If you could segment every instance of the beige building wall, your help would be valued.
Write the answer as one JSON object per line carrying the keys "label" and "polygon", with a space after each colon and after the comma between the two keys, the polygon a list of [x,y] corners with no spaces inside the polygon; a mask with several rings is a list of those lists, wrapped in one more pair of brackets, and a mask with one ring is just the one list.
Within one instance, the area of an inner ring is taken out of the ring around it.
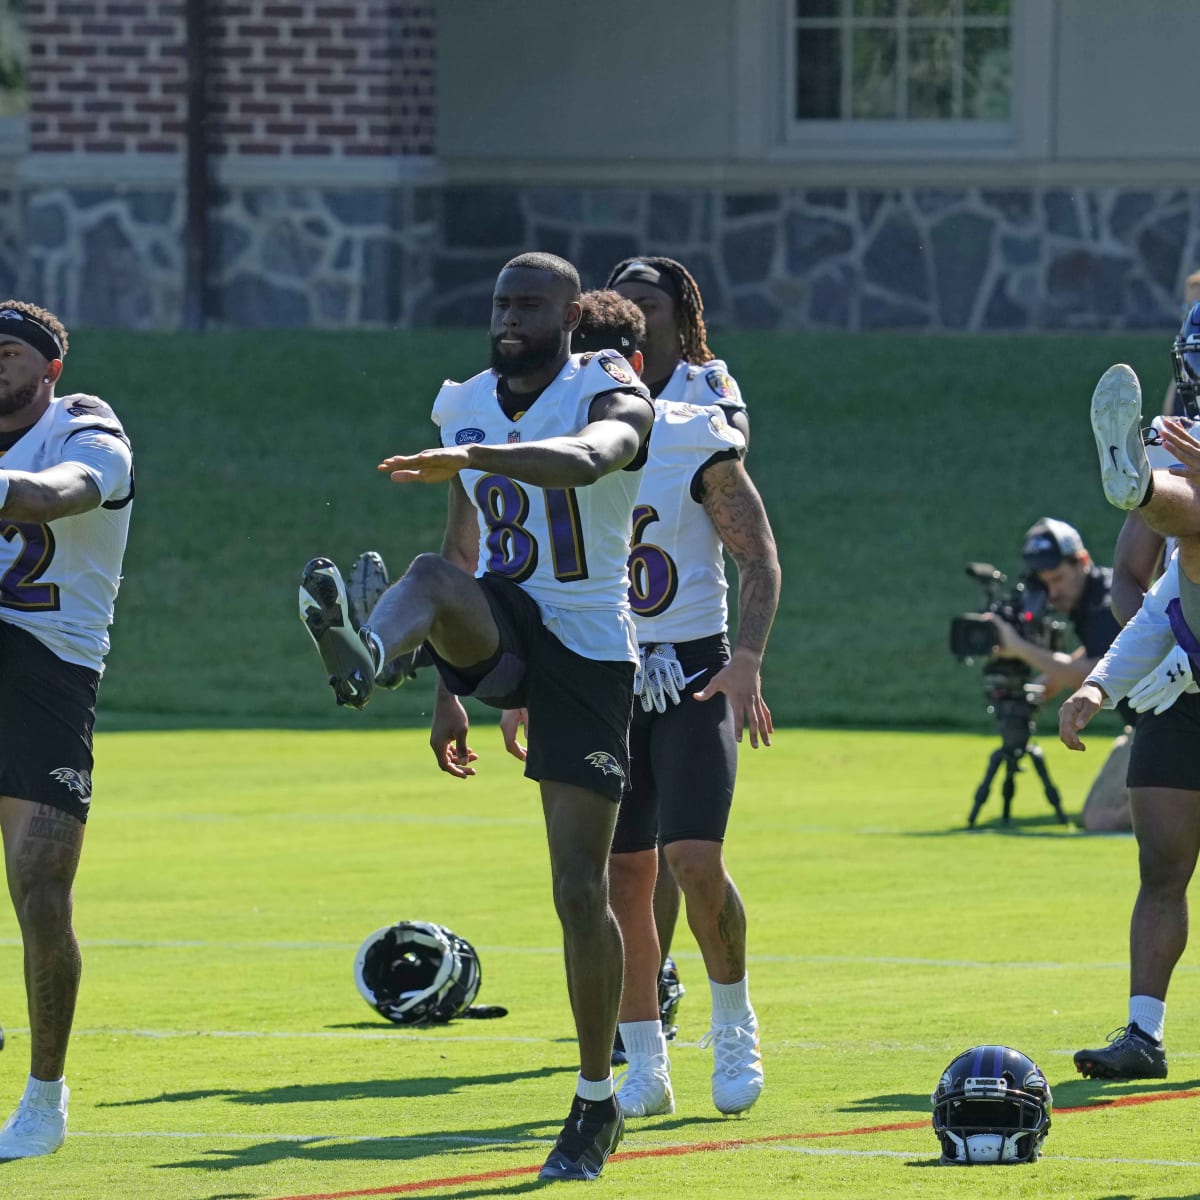
{"label": "beige building wall", "polygon": [[1194,106],[1192,30],[1200,21],[1199,0],[1014,0],[1012,124],[1003,140],[948,139],[932,145],[899,125],[867,133],[834,125],[819,130],[788,127],[788,0],[607,0],[600,30],[594,6],[570,0],[527,0],[516,20],[512,11],[481,0],[456,0],[439,10],[439,155],[452,180],[526,182],[531,166],[545,182],[700,185],[747,188],[809,184],[980,184],[1068,186],[1072,183],[1186,182],[1200,179],[1200,156],[1190,144],[1183,116]]}
{"label": "beige building wall", "polygon": [[1194,129],[1199,99],[1197,89],[1197,36],[1200,32],[1200,5],[1193,0],[1057,0],[1058,21],[1054,87],[1054,157],[1065,163],[1092,159],[1124,164],[1129,176],[1136,178],[1140,164],[1156,158],[1171,163],[1189,179],[1195,178],[1200,167],[1200,146]]}
{"label": "beige building wall", "polygon": [[484,0],[460,0],[439,8],[439,156],[447,160],[650,158],[657,160],[723,160],[731,155],[731,115],[738,81],[728,54],[737,8],[726,0],[608,0],[601,5],[567,0],[524,0],[518,9]]}

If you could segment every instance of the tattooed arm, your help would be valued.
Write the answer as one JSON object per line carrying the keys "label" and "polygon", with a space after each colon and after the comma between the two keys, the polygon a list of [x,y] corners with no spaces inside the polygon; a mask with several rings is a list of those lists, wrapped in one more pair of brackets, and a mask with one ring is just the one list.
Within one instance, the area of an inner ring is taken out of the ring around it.
{"label": "tattooed arm", "polygon": [[760,734],[765,745],[770,745],[771,715],[761,696],[760,669],[767,638],[779,602],[780,570],[774,537],[761,498],[740,459],[724,459],[709,466],[703,476],[703,505],[739,572],[739,610],[738,631],[731,661],[695,698],[708,699],[719,691],[727,693],[734,711],[736,736],[740,742],[744,725],[749,727],[751,746],[756,748]]}

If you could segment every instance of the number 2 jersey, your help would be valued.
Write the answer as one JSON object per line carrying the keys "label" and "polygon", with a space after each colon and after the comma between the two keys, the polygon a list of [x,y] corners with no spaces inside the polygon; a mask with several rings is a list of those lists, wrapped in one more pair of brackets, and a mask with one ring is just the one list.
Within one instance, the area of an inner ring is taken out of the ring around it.
{"label": "number 2 jersey", "polygon": [[634,515],[630,599],[641,644],[689,641],[725,632],[728,622],[723,544],[704,507],[701,477],[708,466],[721,459],[745,456],[745,439],[725,418],[725,412],[745,409],[740,390],[719,358],[700,365],[680,361],[655,402],[655,421]]}
{"label": "number 2 jersey", "polygon": [[13,521],[0,514],[0,619],[31,633],[61,659],[102,672],[120,579],[134,488],[131,446],[120,422],[106,402],[86,394],[55,397],[34,426],[0,456],[0,469],[35,473],[62,463],[78,464],[98,487],[102,502],[97,508],[42,524]]}
{"label": "number 2 jersey", "polygon": [[[576,489],[545,489],[498,474],[464,469],[459,477],[478,514],[479,534],[477,577],[490,573],[517,582],[538,603],[546,627],[569,648],[588,659],[637,662],[637,639],[629,606],[627,562],[633,510],[641,471],[615,470],[590,485]],[[496,394],[497,376],[490,369],[462,383],[445,382],[436,399],[432,415],[445,446],[472,444],[499,445],[573,435],[589,423],[589,410],[597,397],[617,390],[649,396],[624,358],[609,350],[592,355],[572,355],[555,379],[516,420],[507,416]]]}

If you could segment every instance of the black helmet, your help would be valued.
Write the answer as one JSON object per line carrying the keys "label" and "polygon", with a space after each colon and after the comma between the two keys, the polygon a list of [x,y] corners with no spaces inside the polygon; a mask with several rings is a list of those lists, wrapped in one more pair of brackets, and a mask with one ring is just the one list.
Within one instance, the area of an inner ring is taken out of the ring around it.
{"label": "black helmet", "polygon": [[965,1165],[1033,1162],[1040,1156],[1042,1144],[1051,1127],[1052,1092],[1043,1074],[1028,1056],[1008,1046],[980,1045],[961,1054],[948,1065],[931,1097],[933,1108],[932,1124],[941,1144],[941,1163]]}
{"label": "black helmet", "polygon": [[686,990],[681,981],[674,960],[668,955],[664,961],[658,983],[658,998],[662,1028],[668,1041],[676,1036],[678,1028],[676,1018],[680,1002]]}
{"label": "black helmet", "polygon": [[1190,306],[1172,347],[1172,360],[1175,382],[1176,411],[1181,415],[1200,419],[1200,301]]}
{"label": "black helmet", "polygon": [[480,990],[481,974],[478,956],[471,944],[441,925],[419,921],[405,921],[380,929],[370,935],[360,947],[355,960],[355,979],[359,992],[374,1009],[394,1023],[414,1025],[448,1022],[466,1011]]}

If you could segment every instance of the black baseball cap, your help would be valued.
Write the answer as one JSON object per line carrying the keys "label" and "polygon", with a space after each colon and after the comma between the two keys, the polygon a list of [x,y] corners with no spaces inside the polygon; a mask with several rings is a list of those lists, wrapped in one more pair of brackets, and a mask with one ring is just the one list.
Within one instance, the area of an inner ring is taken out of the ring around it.
{"label": "black baseball cap", "polygon": [[1049,570],[1058,567],[1064,559],[1076,557],[1085,551],[1081,536],[1074,527],[1063,521],[1051,518],[1042,518],[1026,532],[1021,553],[1026,567],[1031,571]]}

